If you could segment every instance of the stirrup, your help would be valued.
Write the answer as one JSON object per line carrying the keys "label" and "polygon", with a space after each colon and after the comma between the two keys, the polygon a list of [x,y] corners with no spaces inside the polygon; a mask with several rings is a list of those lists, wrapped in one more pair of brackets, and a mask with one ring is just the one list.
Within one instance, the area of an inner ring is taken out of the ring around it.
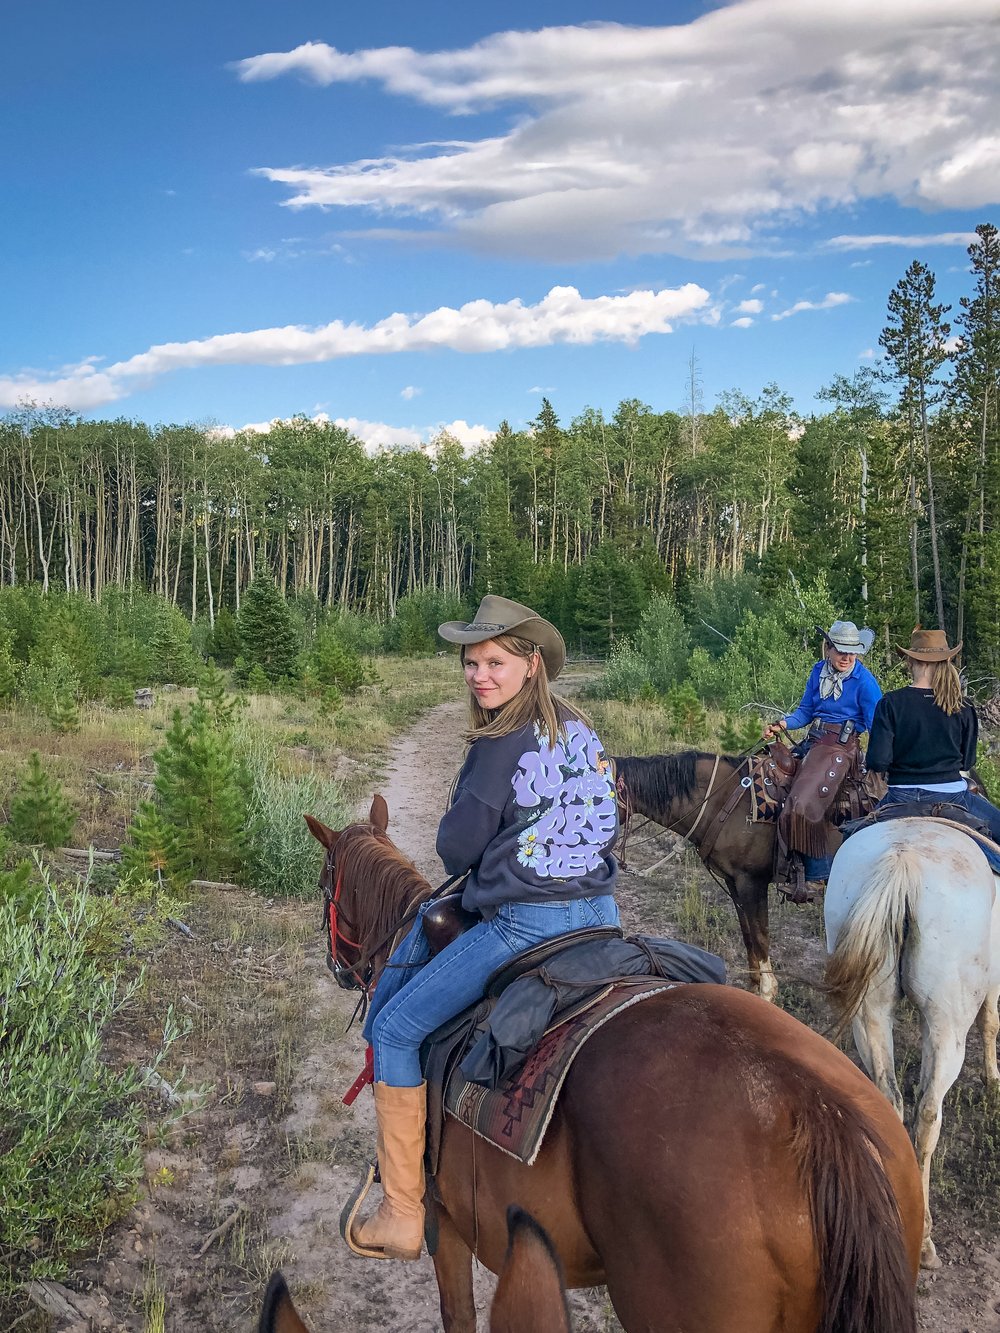
{"label": "stirrup", "polygon": [[374,1183],[380,1179],[377,1161],[370,1161],[364,1175],[353,1193],[345,1204],[340,1216],[340,1234],[347,1245],[354,1253],[367,1258],[386,1258],[382,1250],[361,1246],[354,1240],[352,1234],[354,1222]]}

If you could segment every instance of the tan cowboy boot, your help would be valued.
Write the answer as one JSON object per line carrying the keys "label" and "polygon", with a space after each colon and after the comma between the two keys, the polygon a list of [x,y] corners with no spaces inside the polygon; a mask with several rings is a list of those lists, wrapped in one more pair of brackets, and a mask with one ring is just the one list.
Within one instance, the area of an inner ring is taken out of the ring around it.
{"label": "tan cowboy boot", "polygon": [[378,1208],[360,1227],[352,1238],[360,1248],[376,1257],[414,1260],[420,1256],[424,1233],[424,1165],[426,1114],[426,1083],[413,1087],[398,1087],[377,1081],[374,1086],[378,1133],[377,1151],[384,1198]]}

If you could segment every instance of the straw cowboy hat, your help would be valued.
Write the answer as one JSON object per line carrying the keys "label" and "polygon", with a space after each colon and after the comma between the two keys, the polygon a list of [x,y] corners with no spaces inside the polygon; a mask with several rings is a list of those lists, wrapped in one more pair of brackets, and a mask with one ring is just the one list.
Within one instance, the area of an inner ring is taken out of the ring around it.
{"label": "straw cowboy hat", "polygon": [[825,641],[840,652],[860,656],[864,656],[871,647],[875,638],[875,632],[867,628],[859,630],[853,622],[839,620],[834,622],[828,631],[817,626]]}
{"label": "straw cowboy hat", "polygon": [[496,638],[504,634],[514,634],[535,643],[545,664],[547,677],[551,680],[558,676],[565,663],[566,649],[562,635],[552,624],[527,607],[509,599],[489,594],[482,600],[471,622],[452,621],[439,625],[438,634],[447,641],[460,644],[474,644]]}
{"label": "straw cowboy hat", "polygon": [[962,647],[961,640],[953,649],[948,646],[946,632],[939,630],[924,630],[918,626],[912,631],[909,649],[896,645],[898,653],[912,660],[935,663],[942,661],[950,661],[959,653]]}

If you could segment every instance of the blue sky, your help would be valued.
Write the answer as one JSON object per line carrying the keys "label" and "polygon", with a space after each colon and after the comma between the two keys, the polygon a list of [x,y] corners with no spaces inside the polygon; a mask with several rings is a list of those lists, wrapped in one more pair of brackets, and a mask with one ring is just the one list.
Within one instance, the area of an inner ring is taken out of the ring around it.
{"label": "blue sky", "polygon": [[90,416],[245,425],[303,412],[348,422],[369,442],[410,443],[445,426],[474,443],[506,417],[516,426],[533,418],[545,393],[565,422],[587,405],[611,411],[622,397],[638,397],[658,410],[681,409],[693,349],[707,407],[732,386],[753,395],[774,379],[808,412],[821,385],[873,358],[889,291],[915,256],[932,266],[946,301],[969,291],[965,247],[976,223],[1000,220],[998,0],[837,0],[747,0],[733,5],[509,3],[501,9],[433,1],[346,6],[303,0],[175,0],[165,6],[38,0],[6,10],[0,29],[7,56],[0,105],[6,180],[0,220],[0,410],[28,399],[60,403]]}

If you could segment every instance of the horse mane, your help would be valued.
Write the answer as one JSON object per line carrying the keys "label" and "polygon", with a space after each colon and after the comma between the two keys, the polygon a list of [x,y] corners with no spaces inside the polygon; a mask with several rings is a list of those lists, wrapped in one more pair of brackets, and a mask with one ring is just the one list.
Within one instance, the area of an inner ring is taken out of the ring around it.
{"label": "horse mane", "polygon": [[[342,837],[339,858],[346,881],[348,876],[353,887],[358,918],[356,925],[360,937],[367,945],[385,940],[393,931],[408,908],[427,897],[432,887],[411,862],[391,841],[388,836],[367,823],[349,826]],[[362,830],[365,836],[350,836],[352,828]]]}
{"label": "horse mane", "polygon": [[[690,799],[697,789],[696,765],[699,761],[716,759],[715,753],[694,750],[689,750],[674,754],[614,757],[615,773],[624,779],[625,786],[633,800],[649,809],[664,811],[675,801]],[[733,766],[740,762],[735,755],[719,755],[721,761]]]}

